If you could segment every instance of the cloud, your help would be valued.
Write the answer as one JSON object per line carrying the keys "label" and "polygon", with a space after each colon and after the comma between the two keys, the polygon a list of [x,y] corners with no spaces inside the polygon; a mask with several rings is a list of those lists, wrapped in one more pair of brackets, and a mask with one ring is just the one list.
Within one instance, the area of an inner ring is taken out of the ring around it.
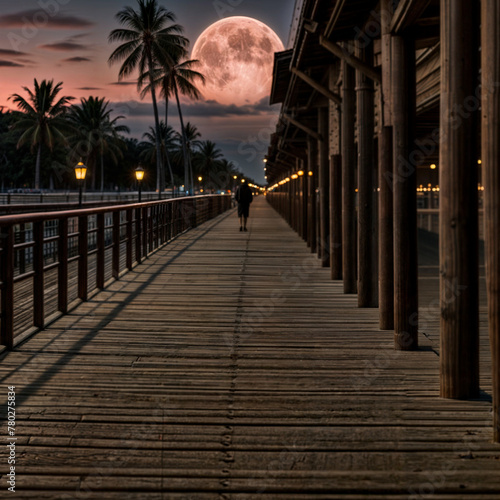
{"label": "cloud", "polygon": [[55,51],[71,51],[84,50],[87,48],[85,45],[69,41],[65,41],[63,42],[57,42],[38,46],[38,48],[46,50]]}
{"label": "cloud", "polygon": [[89,91],[98,90],[102,90],[101,88],[95,87],[81,87],[77,89],[80,90]]}
{"label": "cloud", "polygon": [[[267,104],[267,98],[254,105],[246,105],[242,106],[230,105],[224,105],[214,101],[202,101],[182,103],[182,113],[184,117],[206,118],[215,117],[219,118],[230,117],[268,116],[266,115],[275,110]],[[152,113],[152,104],[133,100],[128,101],[114,102],[111,107],[121,110],[120,114],[124,114],[131,117],[149,117]],[[177,116],[177,111],[176,107],[172,106],[169,113],[173,117]],[[160,102],[158,107],[163,108],[165,102]],[[137,85],[132,82],[128,85]],[[121,84],[124,82],[117,82]]]}
{"label": "cloud", "polygon": [[76,29],[91,27],[94,23],[85,19],[74,16],[67,16],[47,10],[41,9],[33,9],[0,16],[0,27],[13,28],[33,27],[33,25],[37,28]]}
{"label": "cloud", "polygon": [[24,67],[24,65],[14,62],[5,60],[0,60],[0,67]]}
{"label": "cloud", "polygon": [[137,86],[137,82],[131,82],[119,81],[115,81],[117,82],[113,82],[109,83],[109,85],[118,86],[130,86],[132,85]]}
{"label": "cloud", "polygon": [[85,57],[81,57],[77,56],[78,57],[66,58],[68,59],[63,59],[62,62],[72,63],[73,62],[77,63],[82,62],[89,62],[92,60],[90,59]]}
{"label": "cloud", "polygon": [[272,108],[261,100],[258,104],[238,106],[233,104],[231,105],[227,105],[221,104],[215,101],[198,101],[189,103],[182,105],[183,115],[197,117],[220,117],[243,116],[254,116],[269,112]]}
{"label": "cloud", "polygon": [[6,56],[19,57],[28,55],[28,54],[24,52],[20,52],[8,49],[1,49],[0,47],[0,56]]}

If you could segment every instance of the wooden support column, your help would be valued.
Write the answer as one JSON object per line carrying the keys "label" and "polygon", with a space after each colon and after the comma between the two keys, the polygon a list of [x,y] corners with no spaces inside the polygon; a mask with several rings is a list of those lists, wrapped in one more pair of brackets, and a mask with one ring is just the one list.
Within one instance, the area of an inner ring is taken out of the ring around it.
{"label": "wooden support column", "polygon": [[486,276],[488,300],[488,324],[492,358],[493,404],[493,438],[495,442],[500,442],[500,235],[498,230],[500,223],[500,83],[500,0],[483,0],[481,4],[481,17],[482,35],[481,39],[482,71],[482,151],[481,155],[482,163],[482,176],[485,187],[484,198],[485,248],[487,272]]}
{"label": "wooden support column", "polygon": [[[477,144],[479,102],[475,96],[478,86],[479,3],[465,0],[441,0],[441,107],[440,127],[442,134],[440,144],[440,293],[441,311],[440,334],[441,396],[452,398],[469,398],[479,396],[479,323],[478,300],[478,235]],[[474,110],[469,107],[472,103],[471,99],[476,101]]]}
{"label": "wooden support column", "polygon": [[355,77],[354,69],[343,60],[342,65],[342,109],[341,120],[342,124],[341,143],[342,178],[342,209],[343,277],[344,293],[348,294],[357,293],[357,261],[355,257],[357,253],[356,249],[357,243],[356,218],[356,169],[355,146],[355,93],[354,89]]}
{"label": "wooden support column", "polygon": [[308,218],[309,222],[308,227],[308,242],[312,253],[316,253],[317,249],[316,218],[317,220],[316,205],[317,201],[316,196],[317,168],[317,142],[310,137],[309,136],[307,141],[308,147],[307,151],[308,155],[308,170],[307,174],[308,194]]}
{"label": "wooden support column", "polygon": [[379,293],[379,329],[389,330],[394,328],[394,281],[393,214],[392,170],[393,160],[393,128],[382,126],[379,135],[378,150],[379,172],[379,184],[380,188],[378,205],[379,211]]}
{"label": "wooden support column", "polygon": [[307,218],[308,206],[307,174],[305,170],[305,161],[300,159],[299,167],[299,171],[301,174],[299,177],[299,185],[301,201],[301,215],[300,213],[302,229],[301,234],[302,238],[307,242],[308,236],[308,222]]}
{"label": "wooden support column", "polygon": [[394,240],[394,321],[395,349],[412,350],[418,348],[418,271],[417,246],[416,176],[417,172],[416,163],[412,161],[414,149],[416,102],[415,51],[413,40],[408,37],[397,36],[392,38],[391,50],[392,70],[392,90],[393,152],[393,175],[392,184],[393,188]]}
{"label": "wooden support column", "polygon": [[[374,149],[374,92],[373,81],[358,70],[356,76],[358,147],[358,307],[378,307],[378,302],[377,221],[376,160]],[[373,60],[373,45],[371,44],[362,50],[358,48],[358,54],[370,65]]]}
{"label": "wooden support column", "polygon": [[333,154],[330,159],[330,240],[331,258],[330,262],[331,270],[331,280],[342,280],[342,164],[340,154]]}
{"label": "wooden support column", "polygon": [[378,209],[379,224],[378,228],[379,262],[379,328],[385,330],[390,330],[394,328],[394,305],[393,216],[393,188],[392,184],[393,156],[393,138],[391,100],[391,39],[389,22],[390,18],[390,4],[393,0],[381,0],[381,27],[382,33],[381,42],[382,64],[381,100],[380,107],[381,113],[378,140],[378,184],[379,188]]}
{"label": "wooden support column", "polygon": [[318,141],[319,182],[320,212],[319,256],[322,267],[329,267],[330,263],[330,253],[329,244],[330,240],[329,201],[329,152],[328,131],[329,119],[327,107],[321,107],[318,111],[318,127],[322,140]]}

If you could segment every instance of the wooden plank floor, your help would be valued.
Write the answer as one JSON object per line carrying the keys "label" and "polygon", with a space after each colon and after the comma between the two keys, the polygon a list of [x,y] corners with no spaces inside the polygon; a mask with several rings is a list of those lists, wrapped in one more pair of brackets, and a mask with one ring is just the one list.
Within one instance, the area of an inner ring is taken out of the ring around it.
{"label": "wooden plank floor", "polygon": [[[437,319],[431,315],[418,352],[393,351],[393,332],[377,330],[377,310],[358,309],[356,295],[343,296],[341,283],[329,281],[329,270],[320,268],[317,258],[261,197],[252,205],[249,232],[239,232],[234,210],[185,234],[111,286],[1,359],[2,409],[9,384],[17,387],[17,481],[15,498],[34,499],[334,499],[500,498],[500,446],[491,443],[489,373],[481,373],[485,396],[478,401],[451,401],[438,398],[438,357],[433,334]],[[1,480],[0,498],[7,498],[5,446],[0,457]],[[421,289],[428,304],[432,301],[436,280],[428,279]],[[487,342],[483,340],[483,357],[487,359]]]}

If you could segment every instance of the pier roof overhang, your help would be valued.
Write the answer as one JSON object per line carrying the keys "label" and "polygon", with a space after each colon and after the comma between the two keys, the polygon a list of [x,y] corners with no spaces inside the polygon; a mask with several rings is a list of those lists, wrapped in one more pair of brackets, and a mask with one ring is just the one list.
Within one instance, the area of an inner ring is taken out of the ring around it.
{"label": "pier roof overhang", "polygon": [[[270,104],[282,103],[282,107],[276,131],[271,139],[267,155],[267,178],[269,183],[273,183],[295,166],[294,157],[304,157],[307,140],[310,135],[307,130],[317,130],[317,107],[328,105],[328,98],[303,79],[307,77],[328,90],[328,76],[326,67],[341,61],[321,44],[320,37],[331,42],[341,42],[371,38],[376,40],[381,37],[377,29],[380,25],[380,13],[379,0],[304,0],[293,48],[276,54]],[[392,34],[408,34],[414,38],[417,51],[417,74],[420,68],[421,83],[418,88],[417,103],[417,136],[422,137],[432,134],[439,122],[439,0],[398,0],[391,22]],[[380,66],[381,62],[377,54],[380,49],[375,45],[375,64]],[[297,122],[305,127],[301,129],[297,126]]]}

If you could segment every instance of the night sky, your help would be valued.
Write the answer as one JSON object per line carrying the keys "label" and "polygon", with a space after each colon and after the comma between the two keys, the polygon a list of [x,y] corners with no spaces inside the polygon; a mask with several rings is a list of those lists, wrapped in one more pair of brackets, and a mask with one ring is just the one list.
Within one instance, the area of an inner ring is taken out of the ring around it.
{"label": "night sky", "polygon": [[[23,0],[13,1],[0,0],[0,106],[13,107],[6,99],[13,93],[23,93],[21,86],[33,87],[33,79],[52,79],[63,82],[63,95],[71,95],[78,99],[92,95],[108,98],[115,113],[126,116],[122,122],[130,127],[132,136],[139,139],[153,122],[153,115],[149,97],[140,101],[133,78],[125,82],[118,82],[119,65],[108,66],[107,61],[115,45],[108,44],[107,40],[110,30],[120,27],[113,16],[124,6],[136,6],[135,0]],[[183,113],[186,120],[196,125],[202,134],[202,139],[215,141],[228,159],[234,161],[240,170],[260,183],[264,183],[263,165],[262,160],[266,152],[270,134],[275,125],[279,106],[270,108],[267,97],[257,103],[243,106],[224,105],[211,101],[183,102]],[[175,13],[178,23],[184,27],[192,47],[200,34],[209,26],[220,19],[233,16],[249,16],[262,22],[273,29],[286,47],[294,8],[295,0],[172,0],[159,3]],[[179,130],[175,107],[170,105],[169,123]],[[164,113],[160,102],[160,117]]]}

